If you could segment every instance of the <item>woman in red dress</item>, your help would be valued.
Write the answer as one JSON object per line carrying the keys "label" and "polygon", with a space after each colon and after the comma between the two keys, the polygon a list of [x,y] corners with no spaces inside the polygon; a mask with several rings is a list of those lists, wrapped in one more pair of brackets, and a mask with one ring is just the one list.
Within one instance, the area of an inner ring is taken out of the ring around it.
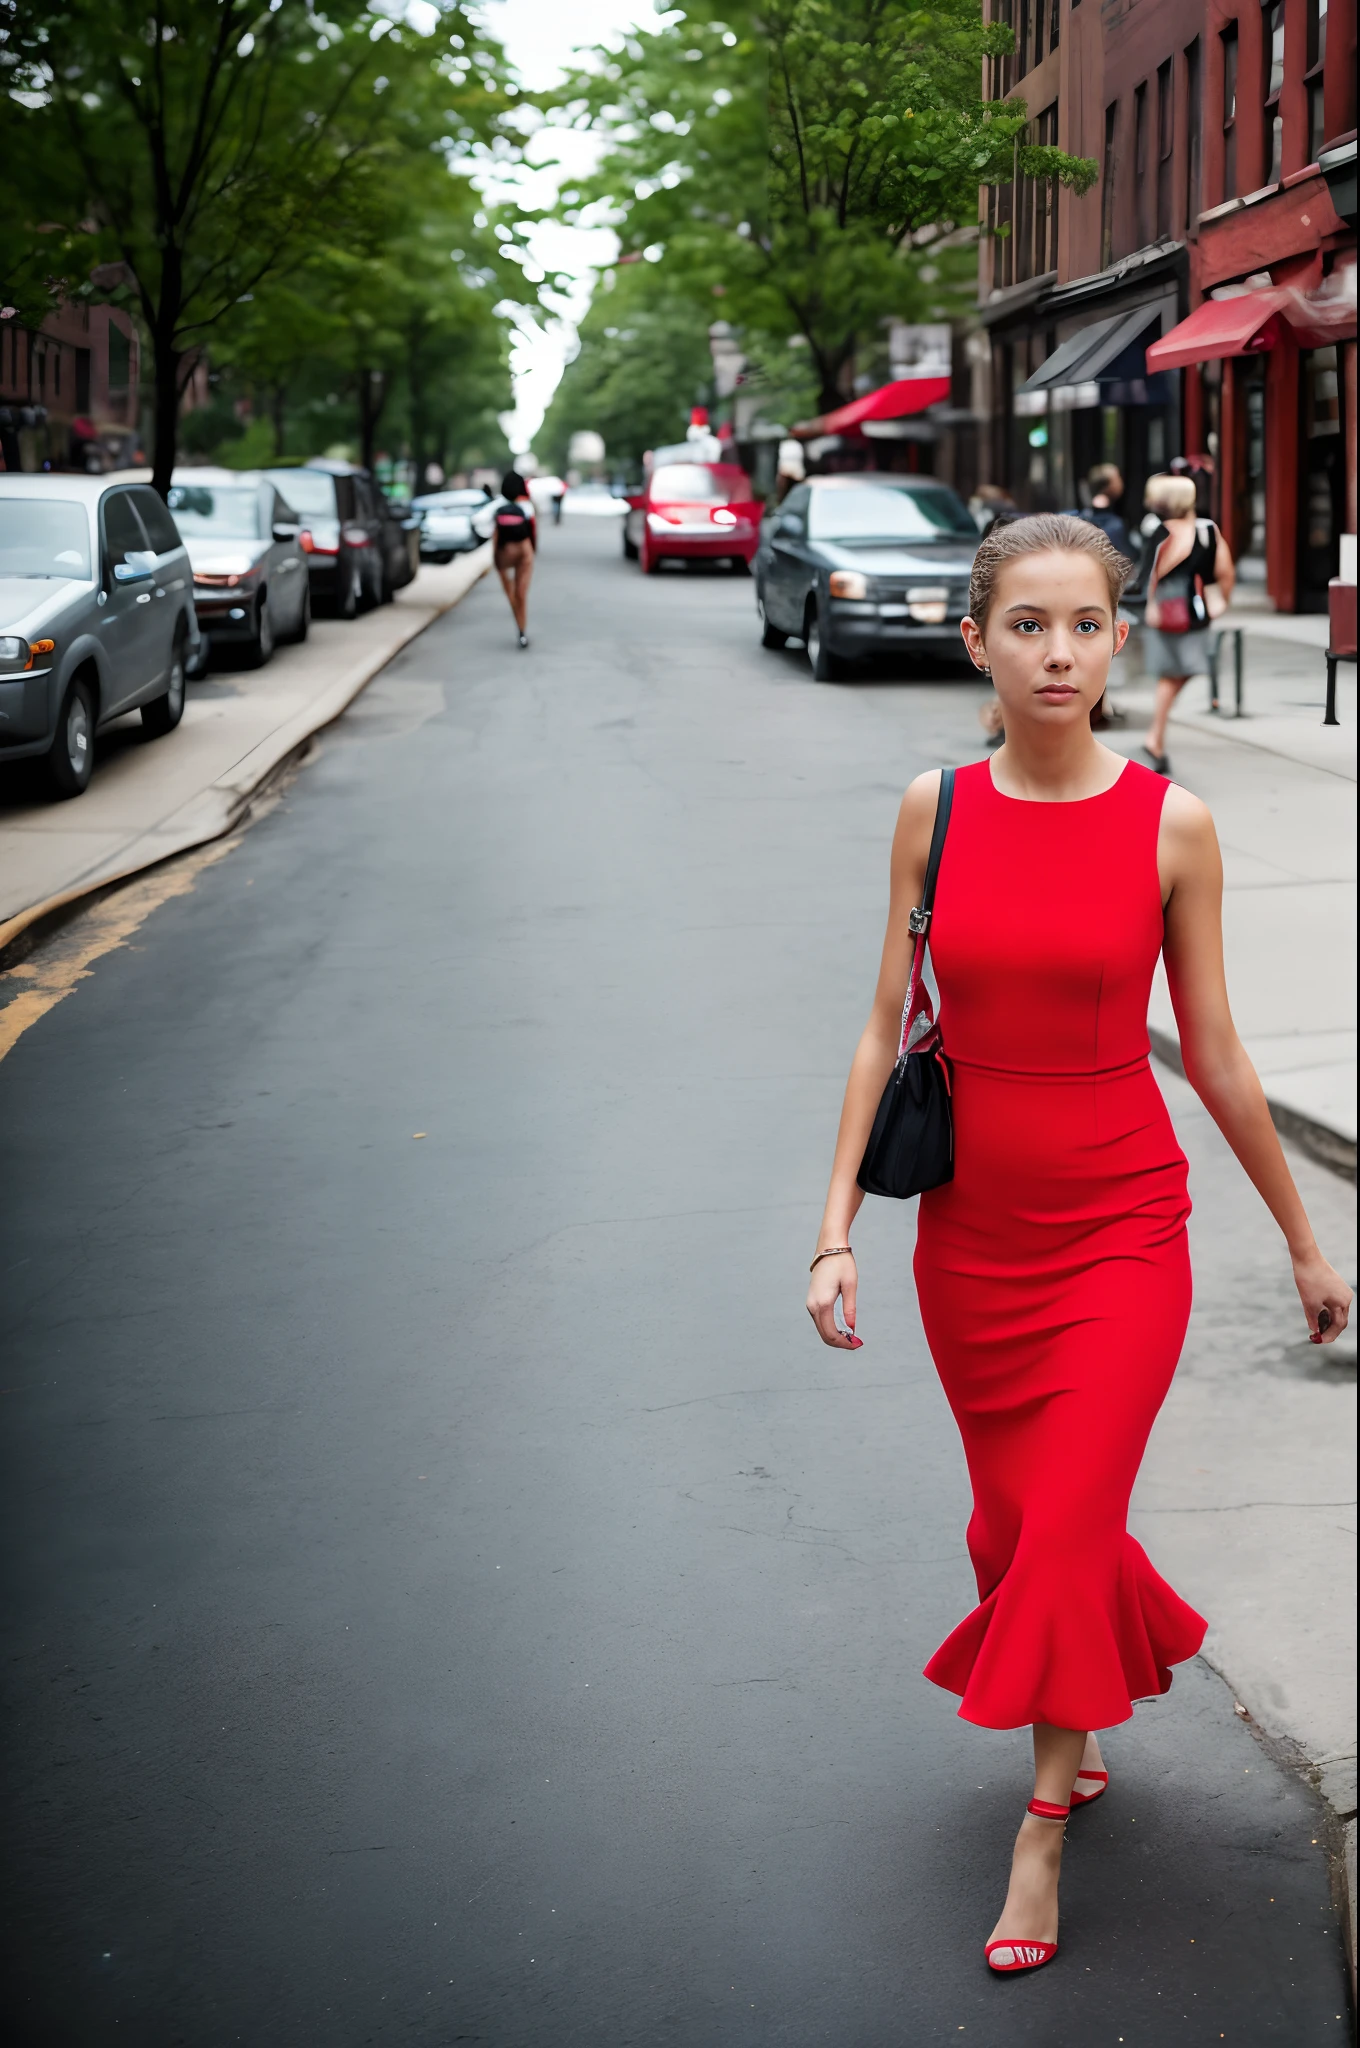
{"label": "woman in red dress", "polygon": [[[1072,518],[1042,515],[993,529],[978,549],[964,639],[1002,701],[1006,742],[991,759],[959,769],[930,928],[943,1040],[953,1071],[955,1178],[921,1197],[914,1271],[927,1341],[964,1442],[975,1504],[967,1536],[980,1600],[927,1664],[926,1676],[961,1697],[961,1716],[987,1728],[1033,1727],[1034,1793],[1016,1841],[1006,1902],[985,1953],[994,1970],[1031,1969],[1057,1952],[1059,1860],[1069,1808],[1100,1796],[1108,1781],[1094,1731],[1129,1719],[1133,1700],[1167,1691],[1173,1665],[1198,1651],[1206,1624],[1159,1576],[1126,1527],[1128,1501],[1149,1433],[1178,1361],[1190,1310],[1187,1167],[1148,1062],[1147,1003],[1159,951],[1165,956],[1186,1073],[1281,1227],[1312,1341],[1330,1343],[1347,1323],[1351,1292],[1319,1251],[1228,1006],[1222,960],[1220,855],[1210,814],[1194,796],[1099,744],[1089,721],[1128,628],[1116,616],[1127,564],[1099,530]],[[851,1068],[807,1306],[825,1343],[855,1349],[857,1275],[848,1233],[862,1198],[855,1179],[881,1093],[895,1060],[912,947],[908,913],[920,899],[941,778],[921,775],[904,797],[893,847],[891,905],[875,1005]]]}

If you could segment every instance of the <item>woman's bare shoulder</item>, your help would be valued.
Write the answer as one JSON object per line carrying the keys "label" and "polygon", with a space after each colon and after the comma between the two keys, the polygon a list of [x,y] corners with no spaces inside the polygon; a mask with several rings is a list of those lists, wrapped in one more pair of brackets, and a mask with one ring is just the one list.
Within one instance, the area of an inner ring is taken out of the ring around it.
{"label": "woman's bare shoulder", "polygon": [[1168,784],[1161,812],[1159,846],[1164,874],[1170,870],[1169,879],[1198,871],[1206,874],[1219,871],[1221,857],[1212,813],[1202,800],[1174,782]]}
{"label": "woman's bare shoulder", "polygon": [[921,773],[909,784],[902,800],[900,815],[902,823],[914,824],[925,819],[933,820],[939,799],[942,771],[938,768]]}

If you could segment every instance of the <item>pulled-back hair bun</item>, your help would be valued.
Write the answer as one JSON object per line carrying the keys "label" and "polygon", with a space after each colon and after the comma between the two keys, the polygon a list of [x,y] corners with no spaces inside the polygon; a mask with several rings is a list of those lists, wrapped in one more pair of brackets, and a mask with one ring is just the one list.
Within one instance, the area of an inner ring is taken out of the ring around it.
{"label": "pulled-back hair bun", "polygon": [[1112,612],[1116,610],[1133,566],[1115,547],[1100,527],[1071,515],[1046,513],[1010,519],[994,524],[980,544],[974,560],[970,582],[969,613],[980,630],[984,630],[999,573],[1004,564],[1032,553],[1055,551],[1083,553],[1095,559],[1106,576]]}

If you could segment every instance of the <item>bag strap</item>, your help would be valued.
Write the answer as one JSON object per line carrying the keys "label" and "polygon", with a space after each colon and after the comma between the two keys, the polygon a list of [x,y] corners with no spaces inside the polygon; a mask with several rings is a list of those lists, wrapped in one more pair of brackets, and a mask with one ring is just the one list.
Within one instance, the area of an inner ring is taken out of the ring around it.
{"label": "bag strap", "polygon": [[952,768],[942,769],[937,806],[922,892],[922,903],[911,910],[908,929],[915,937],[915,947],[902,1015],[898,1058],[907,1050],[916,1016],[925,1015],[929,1022],[917,1039],[927,1037],[935,1022],[933,1009],[922,979],[925,952],[933,911],[937,881],[951,813],[956,771]]}

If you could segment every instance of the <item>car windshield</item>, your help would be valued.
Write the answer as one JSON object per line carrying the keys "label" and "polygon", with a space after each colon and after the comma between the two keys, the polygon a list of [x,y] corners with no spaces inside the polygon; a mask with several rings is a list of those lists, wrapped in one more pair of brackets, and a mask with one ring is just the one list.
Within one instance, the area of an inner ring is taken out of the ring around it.
{"label": "car windshield", "polygon": [[259,539],[259,497],[255,486],[208,486],[173,482],[167,494],[168,507],[183,538]]}
{"label": "car windshield", "polygon": [[886,541],[926,541],[948,536],[966,537],[975,542],[979,531],[965,504],[952,491],[940,486],[908,488],[868,483],[812,490],[808,537],[825,541],[881,540]]}
{"label": "car windshield", "polygon": [[299,468],[273,471],[269,474],[288,504],[299,514],[314,515],[332,519],[337,518],[335,484],[333,477],[327,473]]}
{"label": "car windshield", "polygon": [[470,508],[483,505],[488,502],[482,490],[462,489],[453,491],[423,496],[412,501],[414,508],[426,510],[448,510]]}
{"label": "car windshield", "polygon": [[0,577],[89,580],[91,575],[88,513],[80,503],[26,497],[0,498]]}
{"label": "car windshield", "polygon": [[677,502],[725,503],[734,496],[733,481],[718,471],[705,465],[694,463],[661,466],[652,472],[650,494],[654,500]]}

